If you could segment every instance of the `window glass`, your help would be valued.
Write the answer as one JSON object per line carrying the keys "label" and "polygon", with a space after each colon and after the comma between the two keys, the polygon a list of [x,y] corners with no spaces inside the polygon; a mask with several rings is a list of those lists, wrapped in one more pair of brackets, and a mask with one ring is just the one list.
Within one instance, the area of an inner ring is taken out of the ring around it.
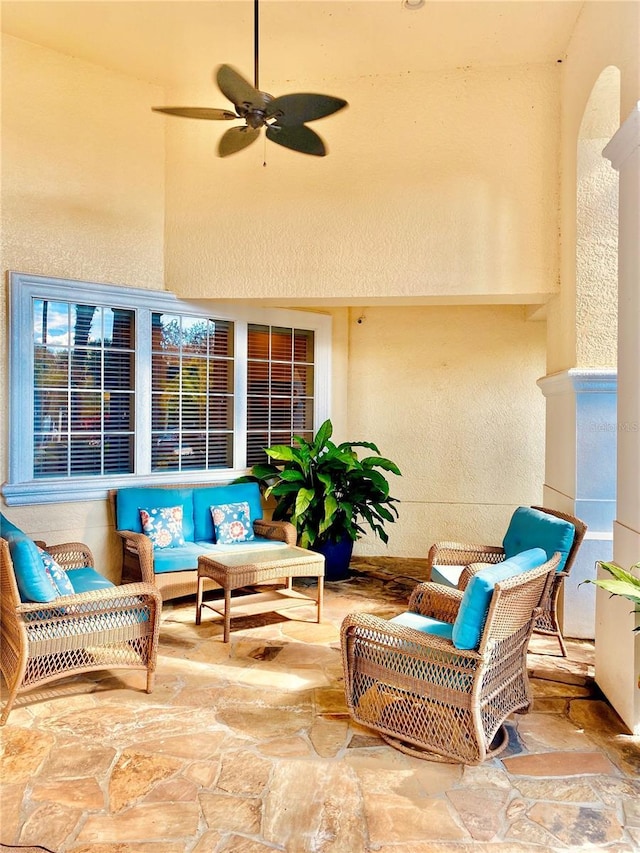
{"label": "window glass", "polygon": [[131,310],[113,310],[93,305],[35,299],[32,304],[33,358],[33,437],[34,457],[33,474],[35,478],[134,472],[133,442],[134,422],[134,354],[131,348],[135,327],[135,313]]}
{"label": "window glass", "polygon": [[313,435],[314,389],[314,331],[282,327],[248,324],[247,393],[247,463],[251,465],[268,460],[263,448],[276,444],[291,444],[296,433],[308,439]]}
{"label": "window glass", "polygon": [[234,451],[233,388],[233,324],[227,321],[152,313],[152,442],[151,465],[153,471],[193,469],[232,468]]}

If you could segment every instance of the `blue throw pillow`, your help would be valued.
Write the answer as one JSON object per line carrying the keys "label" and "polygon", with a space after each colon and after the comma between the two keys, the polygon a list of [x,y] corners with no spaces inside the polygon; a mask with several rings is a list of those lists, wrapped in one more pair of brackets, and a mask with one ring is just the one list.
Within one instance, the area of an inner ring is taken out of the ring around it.
{"label": "blue throw pillow", "polygon": [[544,549],[548,560],[557,550],[562,555],[556,571],[561,571],[565,565],[575,537],[575,528],[570,522],[531,507],[519,507],[513,515],[503,541],[503,548],[507,559],[523,551],[538,547]]}
{"label": "blue throw pillow", "polygon": [[38,548],[45,572],[60,596],[69,595],[73,595],[75,591],[68,577],[66,572],[48,552]]}
{"label": "blue throw pillow", "polygon": [[486,619],[495,584],[501,581],[541,565],[547,561],[545,551],[540,548],[534,548],[519,554],[498,564],[487,566],[472,577],[466,588],[453,626],[452,639],[454,645],[460,649],[470,650],[478,647]]}
{"label": "blue throw pillow", "polygon": [[150,538],[155,549],[160,549],[184,546],[185,542],[183,531],[183,505],[168,507],[160,507],[147,509],[141,508],[139,509],[143,532]]}
{"label": "blue throw pillow", "polygon": [[211,507],[211,512],[215,533],[216,544],[236,544],[251,541],[255,538],[251,516],[248,502],[244,501],[236,503],[223,504]]}

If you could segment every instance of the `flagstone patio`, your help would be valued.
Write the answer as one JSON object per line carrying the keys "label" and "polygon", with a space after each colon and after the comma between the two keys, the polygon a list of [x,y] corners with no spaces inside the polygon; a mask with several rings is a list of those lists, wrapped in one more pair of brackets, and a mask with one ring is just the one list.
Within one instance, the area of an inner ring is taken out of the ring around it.
{"label": "flagstone patio", "polygon": [[558,658],[553,641],[533,638],[529,665],[536,699],[532,712],[509,721],[510,744],[502,755],[476,768],[420,761],[390,748],[374,733],[350,722],[343,695],[338,629],[345,614],[359,609],[390,617],[403,609],[416,579],[424,578],[424,560],[356,559],[350,580],[326,585],[324,623],[315,624],[313,607],[232,622],[231,643],[222,644],[222,621],[207,610],[200,627],[194,624],[195,599],[170,602],[164,605],[155,691],[145,694],[142,674],[100,673],[65,681],[20,700],[2,731],[1,842],[6,845],[41,845],[57,853],[261,853],[272,850],[294,853],[414,853],[477,850],[489,847],[496,852],[600,849],[618,852],[640,850],[640,738],[632,738],[593,685],[593,645],[569,640],[569,659]]}

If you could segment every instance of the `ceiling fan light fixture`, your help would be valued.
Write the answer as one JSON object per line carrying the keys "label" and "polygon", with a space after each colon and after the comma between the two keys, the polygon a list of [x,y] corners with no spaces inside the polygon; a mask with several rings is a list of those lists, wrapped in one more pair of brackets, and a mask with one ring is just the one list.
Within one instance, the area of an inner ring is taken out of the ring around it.
{"label": "ceiling fan light fixture", "polygon": [[425,6],[426,0],[403,0],[402,5],[404,9],[409,10],[417,10],[422,8]]}
{"label": "ceiling fan light fixture", "polygon": [[264,126],[267,139],[289,149],[310,155],[325,156],[328,151],[321,137],[307,126],[307,122],[328,116],[348,106],[344,99],[313,93],[297,93],[275,97],[259,89],[259,25],[259,0],[254,0],[254,81],[253,85],[231,66],[225,64],[218,67],[215,77],[218,87],[233,105],[236,112],[227,109],[195,107],[152,107],[155,111],[178,117],[217,120],[242,119],[246,124],[228,129],[219,140],[218,155],[223,158],[242,150],[257,139]]}

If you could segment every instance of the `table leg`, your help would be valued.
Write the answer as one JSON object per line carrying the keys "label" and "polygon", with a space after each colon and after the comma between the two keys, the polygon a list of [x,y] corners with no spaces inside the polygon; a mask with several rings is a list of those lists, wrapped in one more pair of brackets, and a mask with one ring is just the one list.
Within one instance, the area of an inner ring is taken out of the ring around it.
{"label": "table leg", "polygon": [[201,625],[201,615],[203,592],[203,583],[204,579],[202,576],[198,576],[197,581],[197,587],[196,610],[196,617],[195,621],[196,625]]}
{"label": "table leg", "polygon": [[324,576],[318,577],[317,592],[317,621],[319,624],[322,620],[323,601],[324,581]]}
{"label": "table leg", "polygon": [[231,589],[225,586],[224,593],[224,627],[223,642],[228,644],[230,635],[231,601]]}

